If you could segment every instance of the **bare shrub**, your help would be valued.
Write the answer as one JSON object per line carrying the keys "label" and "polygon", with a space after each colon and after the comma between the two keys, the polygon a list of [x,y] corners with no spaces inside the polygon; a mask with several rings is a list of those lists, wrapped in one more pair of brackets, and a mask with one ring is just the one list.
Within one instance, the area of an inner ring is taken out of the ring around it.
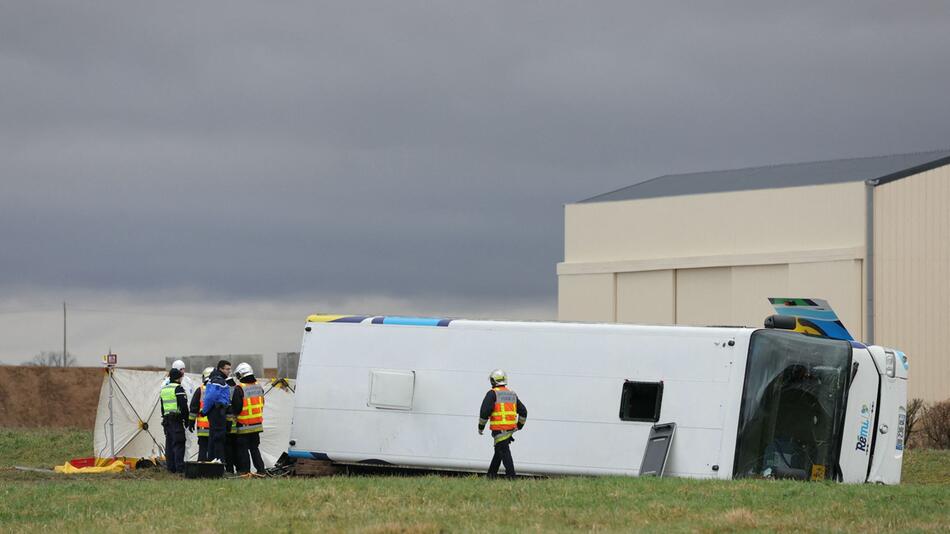
{"label": "bare shrub", "polygon": [[923,433],[926,437],[929,446],[940,449],[950,449],[950,399],[935,403],[925,409],[920,421]]}
{"label": "bare shrub", "polygon": [[917,443],[917,439],[912,441],[913,433],[915,430],[915,426],[922,415],[925,408],[925,404],[923,400],[919,398],[913,398],[907,405],[906,409],[905,432],[905,443]]}

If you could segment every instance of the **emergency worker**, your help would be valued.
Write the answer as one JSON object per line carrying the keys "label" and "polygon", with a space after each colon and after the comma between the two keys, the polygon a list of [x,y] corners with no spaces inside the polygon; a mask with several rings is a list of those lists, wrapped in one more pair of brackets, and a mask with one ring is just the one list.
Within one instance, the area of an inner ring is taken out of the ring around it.
{"label": "emergency worker", "polygon": [[165,452],[167,469],[173,473],[179,473],[184,471],[185,440],[185,431],[184,424],[188,411],[187,395],[180,383],[182,376],[181,371],[173,368],[169,372],[169,378],[170,382],[162,387],[160,392],[162,423],[165,435]]}
{"label": "emergency worker", "polygon": [[202,385],[195,392],[191,399],[189,415],[189,431],[196,432],[198,445],[198,461],[203,462],[208,461],[208,445],[210,428],[210,424],[207,416],[200,413],[204,405],[204,392],[214,369],[213,367],[206,367],[202,373]]}
{"label": "emergency worker", "polygon": [[[186,365],[183,361],[179,359],[180,360],[175,360],[172,364],[171,368],[179,370],[183,377],[185,373]],[[163,383],[163,387],[171,382],[170,377],[170,373],[166,377]]]}
{"label": "emergency worker", "polygon": [[233,401],[234,392],[237,387],[237,381],[232,373],[226,381],[229,388],[229,406],[227,418],[227,434],[225,448],[225,471],[229,473],[239,473],[238,466],[242,463],[239,459],[239,444],[236,420],[236,414],[232,413],[230,406]]}
{"label": "emergency worker", "polygon": [[494,441],[494,452],[487,475],[490,478],[497,478],[499,466],[503,462],[507,478],[513,479],[516,474],[510,450],[510,445],[514,440],[513,434],[524,427],[527,416],[527,410],[514,391],[507,388],[507,375],[502,369],[496,369],[491,372],[489,377],[492,388],[486,393],[480,408],[480,418],[478,424],[478,433],[482,434],[486,425],[490,422],[490,428]]}
{"label": "emergency worker", "polygon": [[224,462],[227,430],[227,414],[230,407],[230,398],[229,391],[226,381],[231,369],[231,363],[226,360],[220,360],[211,374],[203,392],[203,405],[198,412],[208,417],[209,425],[208,457],[210,461]]}
{"label": "emergency worker", "polygon": [[257,382],[250,364],[242,363],[237,366],[235,373],[239,381],[233,395],[231,411],[236,417],[236,426],[238,437],[239,450],[238,455],[238,470],[242,473],[250,473],[249,457],[252,462],[257,473],[263,473],[264,465],[259,448],[260,444],[260,435],[263,431],[264,390]]}
{"label": "emergency worker", "polygon": [[[180,383],[189,397],[193,395],[198,386],[192,378],[190,378],[186,371],[186,363],[179,359],[174,361],[172,364],[172,368],[177,369],[182,373],[182,377]],[[163,382],[163,386],[168,384],[170,381],[168,376],[166,375],[165,381]]]}

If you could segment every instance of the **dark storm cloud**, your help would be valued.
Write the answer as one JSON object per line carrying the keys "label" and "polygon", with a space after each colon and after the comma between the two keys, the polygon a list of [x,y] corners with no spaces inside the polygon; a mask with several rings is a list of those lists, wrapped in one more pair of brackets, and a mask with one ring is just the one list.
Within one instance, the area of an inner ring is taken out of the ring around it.
{"label": "dark storm cloud", "polygon": [[647,6],[641,3],[398,3],[166,4],[18,2],[0,9],[0,287],[71,287],[131,290],[192,287],[223,296],[360,293],[549,299],[556,289],[554,266],[562,257],[562,204],[664,173],[845,156],[873,155],[949,146],[950,15],[943,3],[801,5],[748,3]]}

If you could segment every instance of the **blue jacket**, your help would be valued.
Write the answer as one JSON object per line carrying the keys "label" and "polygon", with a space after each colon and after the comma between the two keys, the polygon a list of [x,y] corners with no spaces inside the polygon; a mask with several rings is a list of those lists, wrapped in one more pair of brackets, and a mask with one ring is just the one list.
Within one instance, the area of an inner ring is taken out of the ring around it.
{"label": "blue jacket", "polygon": [[212,374],[209,382],[206,386],[204,394],[204,406],[202,410],[202,415],[207,415],[211,410],[217,406],[230,406],[230,391],[225,381],[223,374],[216,369]]}

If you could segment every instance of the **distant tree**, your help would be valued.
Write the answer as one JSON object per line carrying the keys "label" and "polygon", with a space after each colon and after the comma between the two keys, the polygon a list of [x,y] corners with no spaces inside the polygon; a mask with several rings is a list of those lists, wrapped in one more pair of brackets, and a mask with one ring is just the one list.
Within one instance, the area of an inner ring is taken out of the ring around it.
{"label": "distant tree", "polygon": [[76,365],[76,357],[70,353],[66,352],[66,356],[64,360],[62,351],[44,351],[34,356],[32,360],[24,363],[29,366],[50,367],[72,367]]}

